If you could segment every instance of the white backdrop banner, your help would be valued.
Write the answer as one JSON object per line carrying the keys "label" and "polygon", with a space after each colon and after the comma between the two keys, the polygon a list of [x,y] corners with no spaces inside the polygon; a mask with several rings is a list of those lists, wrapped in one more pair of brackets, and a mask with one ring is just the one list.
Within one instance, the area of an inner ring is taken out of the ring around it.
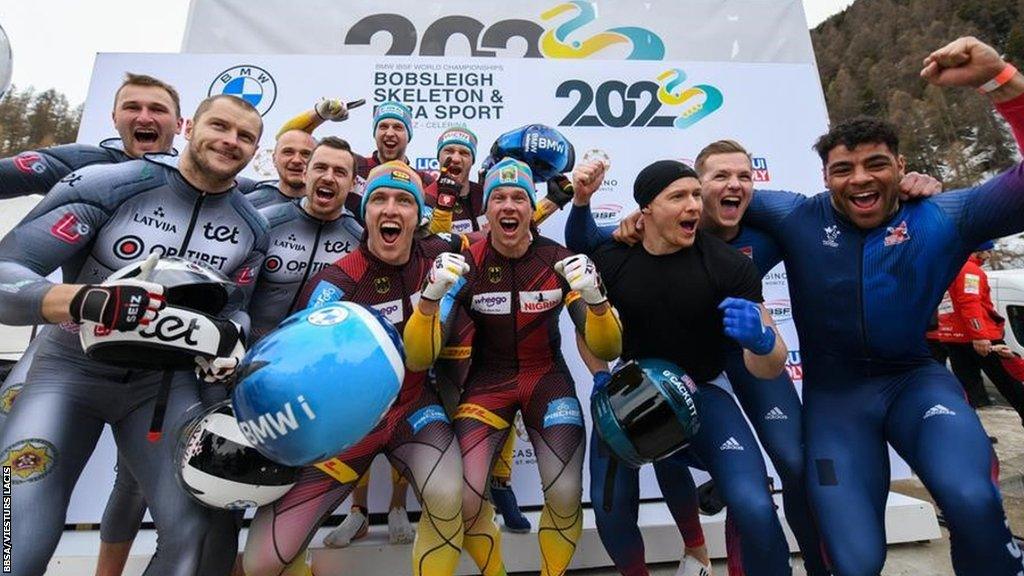
{"label": "white backdrop banner", "polygon": [[472,0],[418,1],[383,4],[375,0],[309,0],[287,3],[274,0],[192,0],[182,51],[213,53],[337,54],[499,57],[503,58],[594,59],[815,63],[801,0],[648,0],[644,2],[525,0],[513,4]]}
{"label": "white backdrop banner", "polygon": [[[593,206],[600,223],[612,224],[635,207],[631,192],[634,175],[653,159],[674,158],[691,161],[705,144],[724,137],[740,140],[753,152],[757,186],[811,193],[821,190],[820,162],[809,146],[826,128],[826,115],[817,73],[813,64],[769,64],[647,61],[623,66],[595,60],[568,61],[550,60],[315,55],[105,54],[98,56],[78,139],[90,143],[115,135],[110,119],[111,98],[126,72],[152,74],[178,87],[186,116],[209,94],[230,93],[246,98],[262,112],[266,126],[259,154],[243,175],[261,179],[275,177],[270,157],[275,131],[290,117],[311,107],[318,97],[366,98],[369,105],[353,110],[349,121],[321,126],[316,136],[337,135],[349,140],[357,151],[368,154],[374,147],[371,124],[374,103],[396,98],[411,106],[416,116],[408,156],[417,169],[435,169],[436,137],[447,127],[463,123],[480,135],[481,155],[498,134],[528,123],[542,123],[557,127],[574,143],[579,158],[605,157],[612,166]],[[74,496],[68,522],[97,522],[102,512],[103,499],[112,477],[114,450],[106,443],[91,463]],[[778,267],[765,280],[765,294],[792,350],[787,368],[798,382],[801,374],[800,355],[792,323],[784,271]],[[521,437],[516,448],[513,481],[522,505],[534,505],[543,502],[532,447]],[[563,347],[582,399],[589,397],[591,378],[575,352],[574,338],[566,338]],[[379,460],[370,505],[377,511],[386,509],[388,496],[386,466]],[[565,210],[541,226],[542,234],[562,240]],[[661,497],[649,466],[641,474],[642,498]],[[572,334],[571,321],[562,317],[563,334]],[[895,464],[894,476],[906,476],[906,467]],[[175,143],[180,151],[187,144],[180,137]]]}

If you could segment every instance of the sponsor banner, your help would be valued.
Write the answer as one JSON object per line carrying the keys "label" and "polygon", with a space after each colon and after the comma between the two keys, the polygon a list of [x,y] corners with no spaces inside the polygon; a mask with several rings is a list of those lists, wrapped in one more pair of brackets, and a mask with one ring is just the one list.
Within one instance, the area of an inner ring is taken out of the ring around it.
{"label": "sponsor banner", "polygon": [[[636,208],[631,190],[635,175],[645,164],[660,158],[694,158],[705,143],[722,138],[738,139],[750,149],[767,186],[811,194],[820,191],[820,162],[809,146],[826,128],[827,117],[814,64],[762,64],[673,60],[669,50],[664,60],[609,64],[593,59],[451,57],[443,59],[392,56],[177,54],[99,54],[79,134],[79,142],[94,143],[114,135],[109,116],[110,100],[126,71],[151,74],[174,84],[180,90],[186,117],[208,93],[229,93],[246,99],[261,111],[265,125],[261,148],[273,149],[273,136],[282,124],[326,95],[349,99],[367,98],[367,105],[353,110],[347,122],[324,124],[315,135],[338,135],[351,142],[356,151],[367,154],[374,148],[371,127],[374,106],[389,98],[400,98],[413,109],[414,135],[407,156],[432,169],[437,137],[447,127],[463,123],[480,136],[478,166],[496,136],[518,126],[540,122],[557,128],[573,143],[580,158],[604,161],[611,166],[593,202],[599,224],[612,225]],[[112,445],[104,443],[73,499],[68,522],[98,522],[104,503],[91,496],[109,488],[115,454]],[[513,481],[522,505],[541,504],[541,491],[532,449],[523,435],[517,441]],[[589,398],[591,378],[576,353],[574,339],[565,337],[563,352],[582,398]],[[765,279],[765,299],[776,301],[788,300],[784,269],[780,266]],[[542,234],[561,241],[567,210],[554,214],[541,228]],[[341,298],[340,289],[326,283],[314,288],[313,301],[321,305]],[[125,238],[119,248],[125,256],[152,249],[136,238]],[[643,498],[660,495],[650,470],[640,473]],[[271,177],[264,163],[253,162],[242,175],[259,180]],[[235,237],[232,229],[213,226],[203,234],[228,243]],[[66,222],[53,233],[71,238],[90,232]],[[782,334],[792,350],[798,348],[792,322],[782,322]],[[506,302],[480,301],[473,304],[492,310],[511,310],[511,297]],[[373,489],[371,506],[386,508],[387,489]],[[388,291],[388,278],[368,278],[377,291]],[[497,284],[505,272],[501,268],[484,272]],[[566,314],[561,316],[563,335],[575,330]],[[390,483],[386,468],[381,466],[375,484]],[[786,368],[799,380],[799,355]],[[241,12],[263,16],[277,10],[265,12],[247,5]],[[481,19],[480,12],[466,9],[467,17]],[[179,136],[174,145],[182,151],[187,143]],[[589,409],[583,405],[583,421],[589,421]],[[608,26],[629,25],[624,19]],[[343,69],[344,75],[323,73]],[[601,15],[612,18],[611,7]],[[427,28],[416,23],[421,35]]]}
{"label": "sponsor banner", "polygon": [[[114,135],[109,116],[109,100],[127,71],[152,74],[176,85],[182,96],[182,108],[186,116],[209,94],[230,94],[246,99],[262,113],[265,126],[261,147],[270,151],[277,128],[327,94],[348,100],[367,99],[367,105],[353,110],[347,122],[326,124],[317,130],[317,136],[338,135],[349,141],[359,153],[369,154],[374,147],[371,125],[375,107],[386,100],[401,100],[413,110],[413,136],[407,155],[420,168],[435,169],[436,137],[452,125],[466,125],[479,136],[481,152],[477,167],[497,135],[526,124],[541,123],[557,128],[574,144],[579,159],[604,162],[611,167],[593,201],[600,225],[613,225],[635,208],[631,187],[637,171],[657,158],[694,158],[705,143],[725,137],[739,139],[753,152],[759,180],[774,188],[817,192],[820,188],[819,162],[808,146],[826,127],[826,113],[814,64],[765,64],[692,62],[674,60],[638,61],[612,66],[600,60],[447,58],[441,59],[383,56],[155,54],[100,54],[97,61],[78,141],[95,142]],[[241,175],[257,180],[271,178],[265,162],[252,162]],[[229,242],[236,240],[231,227],[203,229],[207,238]],[[545,225],[545,233],[560,238],[564,210]],[[69,242],[82,232],[65,222],[53,232]],[[141,248],[129,238],[123,247],[126,256]],[[322,73],[344,67],[344,77]],[[180,151],[187,143],[180,136],[174,144]]]}
{"label": "sponsor banner", "polygon": [[[193,0],[181,51],[206,53],[391,55],[400,56],[546,59],[659,60],[698,60],[712,62],[752,62],[815,63],[801,0],[687,0],[650,0],[642,3],[580,0],[525,0],[514,5],[468,0],[441,0],[384,6],[374,0],[348,0],[342,9],[334,0],[308,0],[294,5],[273,0]],[[226,67],[224,84],[235,78]],[[682,22],[695,24],[680,28]]]}

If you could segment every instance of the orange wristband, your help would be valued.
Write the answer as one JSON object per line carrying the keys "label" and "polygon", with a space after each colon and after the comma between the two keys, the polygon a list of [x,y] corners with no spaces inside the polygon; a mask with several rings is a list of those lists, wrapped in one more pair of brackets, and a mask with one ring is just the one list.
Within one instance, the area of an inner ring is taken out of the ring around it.
{"label": "orange wristband", "polygon": [[987,82],[977,88],[977,91],[982,94],[987,94],[997,89],[1011,80],[1016,75],[1018,71],[1016,67],[1008,63],[999,74]]}

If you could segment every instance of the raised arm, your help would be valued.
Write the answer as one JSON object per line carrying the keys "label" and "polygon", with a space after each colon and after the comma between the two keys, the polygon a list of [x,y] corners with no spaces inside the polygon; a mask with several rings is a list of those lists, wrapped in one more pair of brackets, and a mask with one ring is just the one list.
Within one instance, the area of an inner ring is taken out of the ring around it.
{"label": "raised arm", "polygon": [[594,263],[587,256],[580,254],[565,258],[554,265],[555,271],[563,277],[571,290],[566,297],[566,306],[579,334],[582,335],[587,348],[598,358],[605,361],[613,360],[621,355],[622,347],[622,327],[617,314],[609,303]]}
{"label": "raised arm", "polygon": [[[931,53],[925,60],[921,76],[934,85],[948,87],[972,87],[994,102],[996,107],[1008,122],[1020,147],[1024,141],[1024,77],[1012,65],[1005,62],[993,48],[973,37],[962,37]],[[1015,233],[1024,230],[1024,166],[1018,165],[974,188],[938,195],[935,200],[956,223],[965,248],[969,250],[982,241]]]}
{"label": "raised arm", "polygon": [[920,75],[930,83],[940,86],[957,86],[972,87],[991,100],[1010,125],[1020,150],[1024,150],[1024,78],[1012,64],[1004,61],[995,49],[973,37],[961,37],[931,53],[925,60]]}
{"label": "raised arm", "polygon": [[590,162],[581,164],[573,170],[573,184],[574,194],[572,198],[572,207],[568,216],[565,229],[565,235],[566,245],[571,251],[579,253],[592,253],[597,247],[611,239],[611,230],[602,230],[598,228],[590,210],[590,200],[592,196],[599,188],[603,181],[606,168],[602,162]]}
{"label": "raised arm", "polygon": [[[406,351],[406,364],[411,370],[420,371],[428,369],[439,356],[447,336],[442,326],[452,326],[447,317],[443,317],[443,310],[449,316],[457,313],[456,303],[446,299],[458,297],[452,295],[448,295],[449,291],[459,292],[464,284],[463,275],[470,271],[464,255],[445,252],[437,256],[428,273],[420,298],[403,330],[403,339]],[[442,298],[447,300],[442,307]]]}
{"label": "raised arm", "polygon": [[[312,134],[314,130],[327,121],[341,122],[347,119],[349,114],[349,105],[341,99],[332,99],[322,98],[310,109],[302,112],[285,122],[277,133],[277,137],[291,130],[300,130]],[[363,101],[356,101],[362,105]]]}

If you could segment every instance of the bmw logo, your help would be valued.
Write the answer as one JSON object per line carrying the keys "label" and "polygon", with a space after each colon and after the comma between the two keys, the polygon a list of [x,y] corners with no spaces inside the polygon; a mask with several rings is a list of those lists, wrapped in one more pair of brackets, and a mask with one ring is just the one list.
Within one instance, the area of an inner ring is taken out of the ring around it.
{"label": "bmw logo", "polygon": [[250,103],[263,115],[270,111],[276,100],[277,90],[276,83],[271,75],[264,69],[251,65],[237,65],[220,73],[211,84],[208,93],[208,97],[223,94],[236,96]]}
{"label": "bmw logo", "polygon": [[338,324],[345,320],[349,314],[347,310],[340,306],[327,307],[313,312],[306,318],[308,322],[316,326],[329,326]]}

